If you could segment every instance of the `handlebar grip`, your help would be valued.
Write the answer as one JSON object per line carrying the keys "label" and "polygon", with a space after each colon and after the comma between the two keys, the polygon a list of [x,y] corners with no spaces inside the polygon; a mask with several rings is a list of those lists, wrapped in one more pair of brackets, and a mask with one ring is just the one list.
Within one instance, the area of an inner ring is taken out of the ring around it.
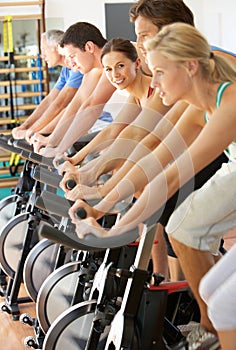
{"label": "handlebar grip", "polygon": [[68,179],[68,181],[66,183],[66,187],[68,190],[72,190],[76,185],[76,181],[72,178],[73,179]]}
{"label": "handlebar grip", "polygon": [[11,135],[7,140],[8,145],[14,146],[14,142],[15,140]]}
{"label": "handlebar grip", "polygon": [[78,208],[76,212],[76,216],[80,219],[85,219],[87,217],[87,213],[85,209],[83,208]]}
{"label": "handlebar grip", "polygon": [[64,158],[60,158],[57,160],[57,164],[58,166],[62,164],[66,161]]}

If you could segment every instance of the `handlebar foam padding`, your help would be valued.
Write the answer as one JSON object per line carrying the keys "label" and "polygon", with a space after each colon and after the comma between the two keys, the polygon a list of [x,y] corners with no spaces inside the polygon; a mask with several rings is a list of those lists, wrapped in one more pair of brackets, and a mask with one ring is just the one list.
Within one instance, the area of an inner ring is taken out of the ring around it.
{"label": "handlebar foam padding", "polygon": [[18,139],[20,140],[15,140],[13,141],[13,145],[21,149],[22,150],[28,151],[29,152],[33,152],[33,146],[29,144],[26,140],[22,139]]}
{"label": "handlebar foam padding", "polygon": [[18,148],[8,144],[8,142],[2,138],[0,138],[0,148],[4,148],[2,149],[9,151],[13,153],[21,154],[21,152],[22,150]]}
{"label": "handlebar foam padding", "polygon": [[46,210],[51,213],[62,217],[69,217],[68,211],[70,208],[74,203],[75,202],[70,201],[65,198],[48,191],[42,191],[41,195],[37,199],[35,204],[36,206],[37,207],[41,209]]}
{"label": "handlebar foam padding", "polygon": [[[86,235],[84,239],[79,238],[76,234],[73,236],[73,240],[74,240],[76,244],[82,244],[88,247],[93,248],[97,248],[102,249],[120,247],[129,244],[135,241],[138,237],[138,228],[120,235],[108,237],[99,238],[91,234]],[[44,210],[46,210],[54,214],[64,217],[68,217],[68,211],[73,203],[63,197],[58,196],[52,193],[47,191],[43,191],[40,197],[36,201],[36,206]]]}
{"label": "handlebar foam padding", "polygon": [[45,166],[54,167],[53,164],[53,158],[48,158],[38,154],[34,152],[31,152],[29,155],[29,160],[38,164],[44,165]]}
{"label": "handlebar foam padding", "polygon": [[51,171],[38,165],[37,165],[34,170],[33,174],[33,178],[52,187],[57,188],[59,188],[59,185],[62,179],[62,176]]}
{"label": "handlebar foam padding", "polygon": [[99,238],[91,234],[86,235],[84,239],[79,238],[75,232],[73,233],[65,231],[65,232],[60,231],[47,225],[42,225],[39,230],[40,235],[51,240],[62,244],[70,247],[74,249],[83,249],[80,247],[84,247],[86,251],[87,250],[94,250],[94,249],[98,250],[110,248],[115,248],[119,247],[124,246],[133,242],[138,238],[138,228],[120,235],[108,237]]}
{"label": "handlebar foam padding", "polygon": [[89,251],[104,250],[104,249],[99,248],[97,249],[93,247],[87,246],[86,244],[82,244],[80,241],[76,242],[76,233],[74,232],[66,233],[46,224],[43,224],[39,229],[39,233],[41,236],[46,238],[52,241],[56,242],[73,249]]}

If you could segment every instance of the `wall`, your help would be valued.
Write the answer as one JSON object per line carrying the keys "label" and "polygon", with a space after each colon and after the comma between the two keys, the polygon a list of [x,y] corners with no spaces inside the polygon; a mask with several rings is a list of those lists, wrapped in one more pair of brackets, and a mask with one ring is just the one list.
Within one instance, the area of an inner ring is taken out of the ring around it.
{"label": "wall", "polygon": [[203,28],[205,35],[211,39],[211,43],[215,44],[227,49],[227,48],[236,53],[236,39],[235,41],[236,33],[235,15],[236,11],[236,2],[233,0],[227,0],[223,1],[219,0],[208,0],[203,2],[204,24]]}
{"label": "wall", "polygon": [[[195,17],[195,24],[206,36],[212,45],[217,45],[229,50],[236,52],[236,27],[235,22],[236,4],[235,0],[184,0],[193,12]],[[46,21],[47,29],[57,28],[62,29],[66,29],[72,24],[78,21],[87,21],[93,23],[100,29],[104,36],[106,36],[105,29],[105,3],[134,3],[137,1],[127,0],[45,0],[46,4],[45,9]],[[20,37],[22,33],[27,33],[27,44],[31,45],[34,38],[35,29],[33,25],[32,29],[29,21],[24,21],[21,31],[20,24],[14,24],[14,41],[20,41]],[[1,11],[5,10],[9,14],[9,10],[3,8]],[[0,52],[2,49],[2,43],[0,43]],[[0,26],[0,34],[2,31],[2,26]]]}
{"label": "wall", "polygon": [[[185,0],[185,2],[194,13],[196,26],[206,35],[210,43],[236,52],[236,43],[235,39],[236,35],[236,27],[235,22],[236,4],[235,0],[227,0],[223,1],[219,0]],[[103,34],[105,35],[105,25],[104,4],[107,3],[135,2],[137,1],[113,0],[46,0],[46,16],[49,18],[53,18],[60,17],[64,19],[64,29],[76,21],[87,21],[92,23],[99,27]]]}

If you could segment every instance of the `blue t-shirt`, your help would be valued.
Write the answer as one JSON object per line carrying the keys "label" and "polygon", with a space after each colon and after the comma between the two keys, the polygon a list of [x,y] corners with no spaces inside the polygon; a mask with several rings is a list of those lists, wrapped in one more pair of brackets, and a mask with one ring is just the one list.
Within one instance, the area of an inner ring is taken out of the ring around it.
{"label": "blue t-shirt", "polygon": [[67,86],[75,88],[79,88],[81,84],[83,76],[84,75],[80,72],[75,72],[72,70],[68,68],[63,66],[59,77],[54,87],[58,90],[63,90],[61,89],[65,86]]}

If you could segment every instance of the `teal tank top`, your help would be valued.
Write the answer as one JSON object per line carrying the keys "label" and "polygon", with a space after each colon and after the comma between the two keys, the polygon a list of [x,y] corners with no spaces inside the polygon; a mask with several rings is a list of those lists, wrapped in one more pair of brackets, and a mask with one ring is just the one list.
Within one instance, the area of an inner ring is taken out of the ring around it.
{"label": "teal tank top", "polygon": [[[216,107],[219,108],[222,97],[224,90],[233,82],[225,82],[220,84],[217,91],[216,102]],[[236,141],[232,142],[224,152],[230,160],[236,162]],[[206,112],[204,114],[205,121],[208,122],[209,120],[209,119]]]}

